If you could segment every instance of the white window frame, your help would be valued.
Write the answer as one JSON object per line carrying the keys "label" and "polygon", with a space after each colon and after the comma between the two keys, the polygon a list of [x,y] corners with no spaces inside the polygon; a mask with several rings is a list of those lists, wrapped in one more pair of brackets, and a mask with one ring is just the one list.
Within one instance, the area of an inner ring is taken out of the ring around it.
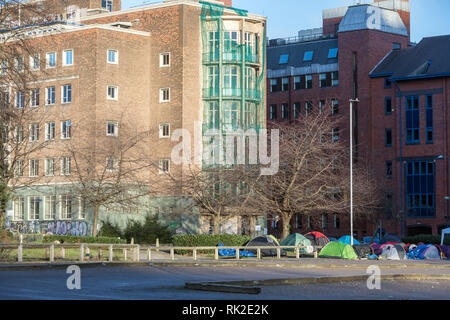
{"label": "white window frame", "polygon": [[[62,121],[61,122],[61,138],[62,140],[66,140],[71,139],[72,135],[71,134],[71,120],[64,120]],[[66,130],[63,130],[64,126],[65,123],[65,126]]]}
{"label": "white window frame", "polygon": [[[164,139],[170,138],[170,134],[171,132],[170,127],[170,123],[160,123],[159,126],[159,138]],[[168,134],[166,135],[164,135],[164,127],[167,126],[168,128]]]}
{"label": "white window frame", "polygon": [[25,60],[23,56],[19,56],[15,58],[15,65],[18,72],[24,72],[25,64],[24,66]]}
{"label": "white window frame", "polygon": [[[159,162],[159,173],[160,175],[170,173],[170,159],[160,159]],[[164,167],[164,162],[167,162],[168,166],[167,167],[167,171],[165,171],[163,167]]]}
{"label": "white window frame", "polygon": [[[43,203],[44,205],[44,210],[43,208],[44,215],[43,220],[49,221],[58,219],[57,218],[57,196],[55,195],[51,195],[49,196],[45,196],[44,199]],[[51,202],[54,202],[53,206],[54,210],[53,214],[49,216],[47,216],[47,209],[50,207],[51,209]],[[49,207],[47,201],[50,200],[50,205]]]}
{"label": "white window frame", "polygon": [[[13,201],[13,221],[23,221],[25,218],[25,197],[23,196],[17,196]],[[21,217],[17,218],[17,212],[16,214],[17,208],[17,202],[21,200],[22,204],[20,216]]]}
{"label": "white window frame", "polygon": [[[30,159],[29,162],[29,177],[38,177],[39,175],[39,159]],[[32,171],[35,171],[36,171],[36,170],[34,170],[34,166],[31,164],[36,164],[37,162],[37,173],[38,174],[32,175]]]}
{"label": "white window frame", "polygon": [[[49,69],[56,68],[57,64],[57,52],[55,51],[51,51],[53,52],[47,52],[46,55],[46,68]],[[51,54],[54,54],[55,56],[55,64],[54,66],[50,66],[49,61],[50,63],[50,59],[49,58]]]}
{"label": "white window frame", "polygon": [[[106,136],[108,136],[117,137],[119,133],[119,122],[117,121],[112,120],[108,120],[106,124]],[[114,133],[113,134],[109,133],[109,125],[113,125],[114,131]]]}
{"label": "white window frame", "polygon": [[[45,164],[44,168],[45,167],[44,175],[48,177],[50,176],[54,176],[55,174],[55,165],[56,163],[55,158],[46,158],[44,164]],[[49,161],[50,160],[52,160],[53,165],[52,166],[52,173],[50,174],[48,174],[48,170],[49,166],[48,167]]]}
{"label": "white window frame", "polygon": [[[118,159],[113,157],[108,157],[110,156],[106,157],[106,171],[109,172],[113,172],[117,170],[118,166]],[[112,168],[109,167],[110,160],[114,161],[113,162],[112,164],[113,164]]]}
{"label": "white window frame", "polygon": [[[107,49],[107,55],[106,59],[108,64],[119,64],[119,51],[116,49]],[[110,61],[109,58],[109,52],[114,52],[115,54],[115,59],[114,61]]]}
{"label": "white window frame", "polygon": [[20,160],[22,159],[18,160],[17,161],[15,166],[14,175],[16,178],[23,177],[24,173],[24,160]]}
{"label": "white window frame", "polygon": [[[60,220],[72,220],[73,210],[74,199],[73,198],[71,195],[60,195]],[[66,203],[69,198],[71,201],[71,206],[70,217],[65,217],[63,216],[64,212],[63,208],[65,207],[65,201]]]}
{"label": "white window frame", "polygon": [[[42,198],[39,196],[29,196],[28,199],[28,220],[36,221],[40,220],[41,209],[39,205],[39,217],[33,217],[32,219],[31,214],[31,200],[37,198],[41,200],[37,203],[41,203],[42,202]],[[32,215],[34,216],[34,214]]]}
{"label": "white window frame", "polygon": [[[164,53],[160,53],[160,67],[170,67],[171,63],[171,56],[170,52],[162,52]],[[169,61],[168,64],[166,64],[164,63],[164,59],[167,55]]]}
{"label": "white window frame", "polygon": [[[56,102],[56,87],[54,86],[50,86],[52,87],[46,87],[45,92],[45,105],[49,106],[50,105],[54,105]],[[54,93],[54,98],[52,103],[48,103],[49,101],[49,91],[52,91],[48,89],[53,89]]]}
{"label": "white window frame", "polygon": [[[40,55],[38,54],[34,56],[30,56],[29,59],[30,70],[35,71],[40,70]],[[37,69],[35,66],[35,58],[37,58]]]}
{"label": "white window frame", "polygon": [[67,176],[71,175],[71,158],[69,157],[61,157],[60,164],[60,175],[63,176]]}
{"label": "white window frame", "polygon": [[34,142],[39,141],[39,124],[33,123],[34,124],[30,124],[29,129],[29,140],[30,142]]}
{"label": "white window frame", "polygon": [[[170,102],[170,88],[160,88],[159,95],[159,102],[162,103]],[[168,95],[168,99],[164,99],[164,93],[167,89]]]}
{"label": "white window frame", "polygon": [[[66,84],[61,86],[61,104],[68,104],[72,103],[72,85],[70,84]],[[64,92],[64,88],[67,87],[68,87],[68,89],[67,93],[68,93],[70,88],[70,101],[69,98],[68,100],[69,96],[67,96],[67,101],[63,101],[65,100]]]}
{"label": "white window frame", "polygon": [[[62,65],[63,67],[68,66],[73,66],[74,64],[74,50],[72,49],[67,49],[63,50],[63,56],[62,54],[63,58]],[[72,56],[71,58],[72,58],[71,64],[67,64],[67,52],[71,52]]]}
{"label": "white window frame", "polygon": [[[34,88],[30,90],[30,106],[31,108],[35,108],[39,107],[40,99],[40,88]],[[35,99],[35,95],[36,91],[38,93],[37,95],[37,99]]]}
{"label": "white window frame", "polygon": [[[107,100],[118,101],[119,90],[118,86],[114,85],[107,85],[106,90],[106,96]],[[112,88],[114,89],[115,96],[113,97],[112,98],[109,94],[109,89]]]}
{"label": "white window frame", "polygon": [[50,121],[52,122],[45,123],[45,141],[55,140],[56,126],[54,121]]}

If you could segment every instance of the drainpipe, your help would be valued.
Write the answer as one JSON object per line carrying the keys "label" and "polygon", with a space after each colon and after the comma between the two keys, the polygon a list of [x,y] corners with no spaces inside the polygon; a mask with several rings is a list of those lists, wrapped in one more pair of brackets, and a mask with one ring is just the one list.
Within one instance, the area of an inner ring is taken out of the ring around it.
{"label": "drainpipe", "polygon": [[404,237],[404,226],[406,223],[406,217],[404,205],[403,186],[404,182],[403,181],[403,157],[402,150],[403,152],[402,143],[402,94],[401,90],[398,85],[396,79],[391,82],[394,83],[395,87],[396,87],[397,95],[399,99],[399,109],[398,107],[399,113],[399,150],[400,156],[399,154],[400,166],[400,177],[401,183],[400,187],[401,195],[401,204],[400,208],[401,220],[401,236]]}

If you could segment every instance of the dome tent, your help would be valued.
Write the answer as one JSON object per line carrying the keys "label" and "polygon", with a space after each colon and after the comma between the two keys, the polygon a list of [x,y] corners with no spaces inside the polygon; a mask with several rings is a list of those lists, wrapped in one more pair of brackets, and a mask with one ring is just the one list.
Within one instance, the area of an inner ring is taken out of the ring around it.
{"label": "dome tent", "polygon": [[311,241],[312,245],[325,247],[323,246],[325,246],[330,242],[328,238],[323,234],[319,232],[310,232],[304,235],[307,238]]}
{"label": "dome tent", "polygon": [[[302,235],[298,233],[293,233],[295,234],[291,234],[281,241],[280,245],[283,246],[299,246],[297,245],[304,246],[312,246],[312,245],[311,241]],[[308,248],[302,248],[298,251],[300,251],[300,253],[312,253],[310,252],[309,252]],[[287,249],[285,250],[292,251],[293,251],[293,249]]]}
{"label": "dome tent", "polygon": [[[260,236],[256,237],[247,243],[246,246],[249,247],[268,246],[279,247],[279,244],[276,239],[272,236],[264,235],[266,236]],[[272,249],[262,249],[261,251],[261,255],[264,256],[277,256],[277,252],[276,248]],[[248,252],[255,254],[257,253],[257,250],[253,249],[249,249]],[[281,255],[283,256],[287,255],[285,250],[281,250]]]}
{"label": "dome tent", "polygon": [[343,243],[339,241],[334,241],[329,243],[323,248],[322,249],[319,254],[319,257],[324,258],[331,258],[352,259],[357,259],[358,255],[356,254],[354,249],[349,245]]}
{"label": "dome tent", "polygon": [[401,245],[393,244],[389,244],[384,247],[380,256],[381,258],[391,260],[406,260],[407,258],[406,253],[402,246]]}
{"label": "dome tent", "polygon": [[[341,237],[337,240],[339,241],[346,244],[351,244],[351,237],[348,235],[346,235]],[[353,236],[353,245],[360,245],[359,241],[357,241]]]}
{"label": "dome tent", "polygon": [[420,245],[410,252],[407,255],[409,259],[416,260],[428,259],[439,260],[441,259],[441,254],[439,249],[435,246],[431,244],[427,244],[429,245]]}

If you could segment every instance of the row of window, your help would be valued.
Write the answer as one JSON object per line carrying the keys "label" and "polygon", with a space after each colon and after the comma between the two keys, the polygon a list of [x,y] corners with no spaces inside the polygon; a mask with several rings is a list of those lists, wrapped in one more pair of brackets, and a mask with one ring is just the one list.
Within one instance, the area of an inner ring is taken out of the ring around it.
{"label": "row of window", "polygon": [[[57,158],[46,158],[44,161],[44,176],[55,176],[56,168],[56,164]],[[60,157],[60,176],[66,176],[71,174],[71,157]],[[29,177],[36,177],[40,176],[40,159],[30,159],[29,162]],[[24,160],[18,160],[15,167],[15,176],[19,178],[24,176]]]}
{"label": "row of window", "polygon": [[[281,104],[281,119],[284,120],[290,119],[289,118],[290,111],[289,104]],[[278,115],[278,105],[274,104],[269,107],[269,120],[276,120]],[[301,103],[297,102],[293,104],[292,109],[293,118],[296,119],[300,117],[301,111]],[[336,99],[331,99],[331,115],[337,115],[339,112],[339,101]],[[313,103],[308,101],[304,103],[305,116],[313,112]],[[326,107],[326,100],[320,100],[318,105],[318,109],[319,113],[322,113]]]}
{"label": "row of window", "polygon": [[[321,73],[319,75],[319,88],[334,87],[339,85],[339,75],[337,71],[333,72]],[[294,90],[308,89],[312,89],[313,87],[312,75],[303,75],[299,76],[293,76],[293,82]],[[289,91],[290,89],[290,84],[289,77],[281,77],[283,78],[270,79],[270,92]]]}
{"label": "row of window", "polygon": [[[13,202],[13,221],[24,221],[26,213],[28,213],[28,220],[71,220],[72,218],[85,219],[85,201],[81,198],[76,198],[70,195],[63,195],[57,196],[53,195],[49,196],[36,196],[23,197],[17,197]],[[27,204],[27,211],[26,208],[25,204]]]}
{"label": "row of window", "polygon": [[[305,50],[303,56],[303,62],[310,62],[313,60],[314,54],[314,50]],[[338,48],[332,48],[328,50],[328,59],[333,59],[337,58],[338,54]],[[289,61],[289,54],[281,54],[279,60],[279,64],[287,64]]]}

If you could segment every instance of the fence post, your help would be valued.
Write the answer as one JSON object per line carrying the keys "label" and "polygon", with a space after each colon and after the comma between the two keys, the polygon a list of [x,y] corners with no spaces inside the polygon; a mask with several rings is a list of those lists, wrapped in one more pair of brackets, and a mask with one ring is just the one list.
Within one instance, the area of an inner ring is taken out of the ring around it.
{"label": "fence post", "polygon": [[281,257],[281,251],[280,247],[277,247],[277,259],[280,259]]}
{"label": "fence post", "polygon": [[135,249],[136,250],[135,253],[135,261],[139,262],[140,260],[140,245],[138,244]]}
{"label": "fence post", "polygon": [[174,249],[172,248],[170,248],[170,252],[171,260],[175,260],[174,251]]}
{"label": "fence post", "polygon": [[23,246],[21,243],[18,248],[18,262],[22,262],[23,260]]}
{"label": "fence post", "polygon": [[[156,247],[159,248],[159,238],[156,238]],[[159,252],[159,249],[155,250],[158,252]]]}
{"label": "fence post", "polygon": [[240,253],[240,249],[238,248],[236,248],[236,260],[239,260]]}
{"label": "fence post", "polygon": [[147,250],[148,257],[148,261],[151,261],[151,250],[149,247]]}
{"label": "fence post", "polygon": [[65,259],[65,251],[64,247],[61,247],[60,253],[60,257],[61,259]]}
{"label": "fence post", "polygon": [[317,259],[318,258],[318,254],[317,249],[315,246],[314,254],[314,258]]}
{"label": "fence post", "polygon": [[86,254],[85,255],[87,260],[90,260],[90,249],[87,245],[85,250]]}
{"label": "fence post", "polygon": [[218,260],[219,258],[219,251],[218,250],[220,249],[216,248],[215,249],[215,260]]}
{"label": "fence post", "polygon": [[98,257],[99,261],[102,261],[102,255],[103,257],[102,252],[102,248],[100,247],[98,247]]}
{"label": "fence post", "polygon": [[109,256],[108,261],[111,262],[113,261],[113,246],[111,243],[109,246]]}
{"label": "fence post", "polygon": [[80,262],[83,262],[84,260],[84,244],[82,244],[84,243],[80,244]]}
{"label": "fence post", "polygon": [[197,250],[195,247],[193,250],[193,258],[196,262],[197,258]]}
{"label": "fence post", "polygon": [[50,262],[54,262],[54,261],[55,245],[53,244],[51,244],[50,249],[50,253],[49,260]]}
{"label": "fence post", "polygon": [[296,259],[299,259],[300,257],[299,248],[297,245],[296,250]]}
{"label": "fence post", "polygon": [[260,260],[261,260],[261,249],[259,248],[257,248],[257,259]]}
{"label": "fence post", "polygon": [[125,248],[123,249],[124,261],[127,261],[127,249]]}

